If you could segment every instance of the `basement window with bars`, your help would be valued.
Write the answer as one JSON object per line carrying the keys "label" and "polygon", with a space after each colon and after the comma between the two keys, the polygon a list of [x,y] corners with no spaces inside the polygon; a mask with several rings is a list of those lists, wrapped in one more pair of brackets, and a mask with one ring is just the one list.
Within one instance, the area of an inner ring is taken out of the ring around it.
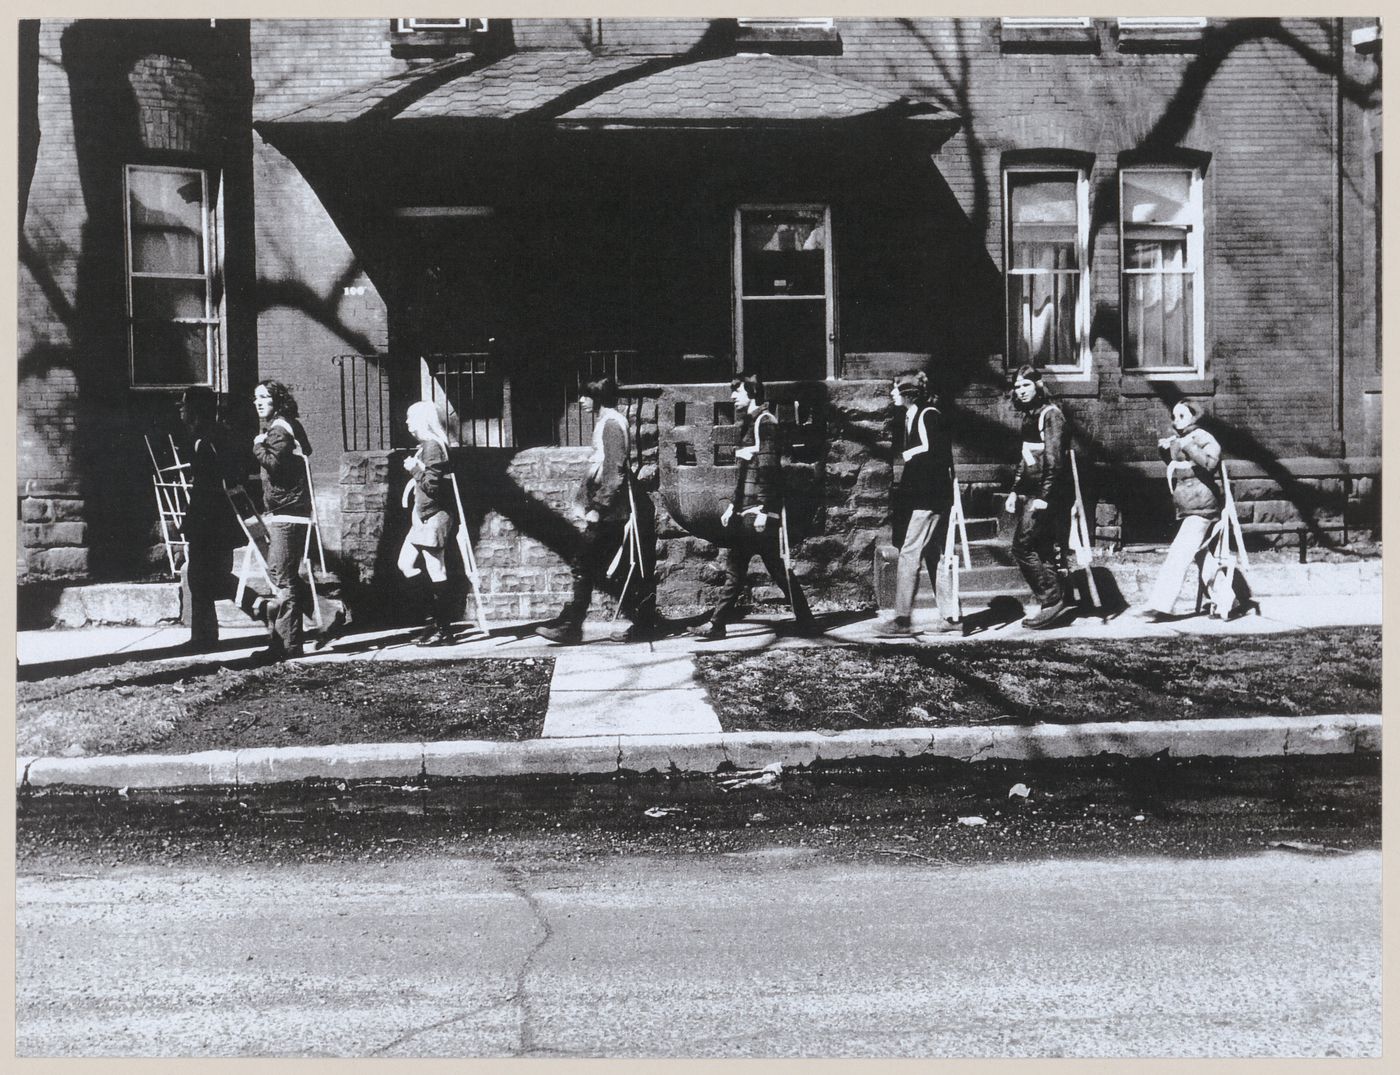
{"label": "basement window with bars", "polygon": [[1028,364],[1050,372],[1073,375],[1088,373],[1087,177],[1082,169],[1019,167],[1003,171],[1003,203],[1005,207],[1005,246],[1008,366]]}
{"label": "basement window with bars", "polygon": [[209,174],[199,169],[159,166],[127,165],[124,176],[126,269],[130,384],[137,388],[163,388],[214,384],[222,333],[222,319],[216,292],[218,263],[214,208],[211,204]]}
{"label": "basement window with bars", "polygon": [[1145,374],[1196,377],[1204,374],[1204,290],[1202,278],[1203,230],[1202,181],[1199,170],[1176,167],[1128,168],[1120,172],[1121,297],[1123,360],[1125,369]]}

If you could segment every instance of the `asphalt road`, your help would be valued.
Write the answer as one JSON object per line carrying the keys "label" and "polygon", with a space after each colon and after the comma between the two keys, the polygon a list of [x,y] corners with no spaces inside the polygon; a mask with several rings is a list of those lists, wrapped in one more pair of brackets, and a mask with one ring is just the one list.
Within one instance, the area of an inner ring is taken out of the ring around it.
{"label": "asphalt road", "polygon": [[[271,789],[245,797],[37,795],[22,800],[18,829],[17,1048],[21,1056],[1065,1056],[1377,1056],[1380,1046],[1380,871],[1376,758],[1216,764],[1090,762],[1077,767],[981,766],[786,776],[775,784],[728,790],[716,781],[634,780],[523,785]],[[1012,777],[1024,777],[1030,796],[1010,794]]]}

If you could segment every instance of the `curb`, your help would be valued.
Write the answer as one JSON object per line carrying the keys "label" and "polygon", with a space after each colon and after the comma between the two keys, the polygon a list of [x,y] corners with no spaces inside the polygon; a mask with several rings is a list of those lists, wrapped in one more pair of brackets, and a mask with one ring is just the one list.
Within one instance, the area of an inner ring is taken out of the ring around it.
{"label": "curb", "polygon": [[602,736],[510,742],[458,741],[219,750],[186,755],[136,755],[81,758],[17,758],[17,786],[67,785],[144,788],[265,784],[315,778],[345,779],[544,775],[646,771],[713,773],[725,762],[739,769],[756,769],[776,763],[789,767],[824,761],[867,758],[944,757],[967,761],[1065,759],[1108,753],[1140,758],[1166,750],[1177,756],[1270,757],[1380,752],[1382,722],[1379,713],[1298,717],[1254,717],[1061,725],[906,728],[874,731],[766,733],[741,732],[684,736]]}

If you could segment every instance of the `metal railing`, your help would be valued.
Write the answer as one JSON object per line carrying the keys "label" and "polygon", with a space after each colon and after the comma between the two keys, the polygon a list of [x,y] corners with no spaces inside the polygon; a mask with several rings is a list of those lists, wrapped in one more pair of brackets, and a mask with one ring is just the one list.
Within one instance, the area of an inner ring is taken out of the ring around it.
{"label": "metal railing", "polygon": [[391,446],[391,425],[387,407],[389,399],[387,357],[347,354],[334,356],[331,361],[338,368],[339,380],[343,451],[384,450]]}
{"label": "metal railing", "polygon": [[510,381],[503,374],[496,359],[488,352],[442,353],[425,356],[428,374],[430,398],[442,408],[449,431],[455,432],[461,445],[469,447],[514,447]]}

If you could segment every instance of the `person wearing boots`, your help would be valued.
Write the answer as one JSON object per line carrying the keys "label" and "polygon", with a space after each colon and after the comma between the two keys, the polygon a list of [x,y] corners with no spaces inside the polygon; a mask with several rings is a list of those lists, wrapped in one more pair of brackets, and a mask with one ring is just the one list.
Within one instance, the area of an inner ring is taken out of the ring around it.
{"label": "person wearing boots", "polygon": [[270,545],[266,567],[275,593],[267,613],[271,634],[269,647],[257,655],[262,659],[275,661],[303,655],[302,619],[310,604],[308,588],[300,573],[311,512],[311,502],[305,457],[312,453],[307,435],[298,418],[299,409],[290,391],[278,381],[269,380],[258,383],[254,393],[254,405],[264,430],[255,437],[252,450],[262,472],[264,518]]}
{"label": "person wearing boots", "polygon": [[821,633],[797,580],[793,578],[782,557],[784,496],[778,421],[766,403],[763,382],[753,374],[731,381],[731,398],[742,423],[736,456],[737,472],[733,498],[721,517],[721,525],[727,528],[733,541],[726,560],[727,577],[719,600],[706,622],[691,630],[691,634],[705,641],[725,638],[727,623],[731,622],[743,591],[752,557],[760,556],[772,580],[792,606],[797,633],[810,636]]}
{"label": "person wearing boots", "polygon": [[948,421],[937,407],[928,402],[928,379],[923,371],[909,371],[896,378],[890,395],[896,412],[892,446],[904,461],[904,469],[894,496],[901,510],[909,513],[898,560],[893,617],[875,625],[874,633],[883,637],[913,637],[916,633],[912,625],[912,606],[917,591],[921,563],[926,565],[943,619],[938,629],[950,627],[948,589],[950,581],[942,555],[953,502],[952,439]]}
{"label": "person wearing boots", "polygon": [[650,509],[650,501],[638,495],[629,463],[630,438],[627,420],[618,409],[618,388],[612,376],[588,382],[580,396],[580,407],[595,414],[590,466],[581,489],[584,527],[581,544],[571,564],[573,588],[571,598],[556,617],[536,629],[535,634],[557,644],[570,645],[582,642],[583,627],[594,590],[603,588],[621,601],[622,611],[632,623],[612,633],[613,642],[647,641],[661,632],[655,597],[655,548],[652,519],[639,517],[638,504]]}
{"label": "person wearing boots", "polygon": [[190,618],[190,638],[184,648],[195,653],[210,649],[220,639],[216,600],[233,595],[233,550],[243,543],[243,534],[224,487],[237,484],[239,477],[236,454],[227,445],[225,432],[216,420],[217,402],[213,390],[195,385],[184,390],[179,405],[180,418],[193,438],[194,446],[189,465],[189,500],[181,531],[188,548],[183,571],[183,586]]}
{"label": "person wearing boots", "polygon": [[1039,604],[1039,612],[1021,621],[1028,629],[1046,629],[1066,623],[1074,617],[1075,607],[1064,591],[1057,572],[1058,548],[1062,536],[1067,536],[1072,493],[1068,456],[1070,441],[1067,421],[1060,407],[1046,394],[1040,371],[1025,364],[1015,372],[1011,394],[1013,405],[1021,417],[1022,454],[1004,508],[1017,516],[1016,526],[1011,548],[1012,555]]}
{"label": "person wearing boots", "polygon": [[447,543],[458,522],[452,497],[449,440],[435,404],[429,401],[418,401],[408,408],[406,425],[418,444],[416,452],[403,462],[411,480],[404,493],[405,504],[412,500],[410,527],[398,556],[398,567],[406,579],[426,574],[433,631],[417,642],[421,646],[445,646],[455,644],[455,637],[447,563]]}

